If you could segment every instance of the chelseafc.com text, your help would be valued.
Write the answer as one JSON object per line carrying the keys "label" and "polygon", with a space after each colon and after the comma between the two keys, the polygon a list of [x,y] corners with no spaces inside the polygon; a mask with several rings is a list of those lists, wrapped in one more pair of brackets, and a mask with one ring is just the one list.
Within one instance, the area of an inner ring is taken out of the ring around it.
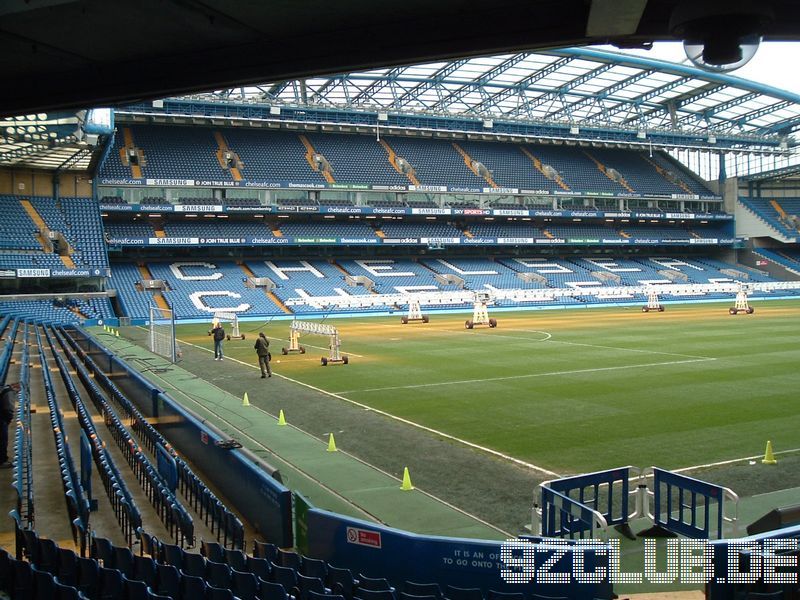
{"label": "chelseafc.com text", "polygon": [[622,565],[619,540],[549,540],[545,543],[514,539],[503,542],[500,553],[501,575],[506,583],[595,584],[605,583],[620,584],[639,584],[643,583],[664,584],[749,584],[753,583],[796,584],[800,580],[798,559],[799,541],[795,539],[770,539],[757,542],[729,541],[719,546],[706,540],[682,539],[668,539],[660,549],[655,539],[644,539],[644,572],[625,572]]}

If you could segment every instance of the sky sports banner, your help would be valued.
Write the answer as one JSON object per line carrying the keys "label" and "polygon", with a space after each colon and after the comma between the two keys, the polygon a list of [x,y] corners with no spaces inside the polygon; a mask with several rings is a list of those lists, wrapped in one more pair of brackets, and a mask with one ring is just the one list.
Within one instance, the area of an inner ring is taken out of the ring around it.
{"label": "sky sports banner", "polygon": [[431,193],[466,193],[473,194],[551,196],[568,197],[655,198],[682,200],[721,200],[720,196],[710,193],[706,195],[692,194],[649,194],[645,195],[632,192],[614,193],[610,192],[570,191],[539,189],[524,189],[512,187],[446,186],[426,185],[383,185],[328,183],[314,181],[307,182],[248,180],[236,181],[169,178],[99,178],[99,185],[116,186],[219,188],[284,189],[299,189],[306,190],[329,189],[359,191],[389,191]]}
{"label": "sky sports banner", "polygon": [[[287,245],[410,245],[432,246],[475,245],[533,245],[542,246],[565,245],[728,245],[735,243],[735,238],[693,238],[689,239],[625,238],[572,238],[492,237],[422,237],[385,238],[369,237],[315,237],[309,236],[287,237],[247,237],[162,237],[110,237],[108,243],[113,246],[165,246],[170,247],[181,246],[264,246]],[[69,275],[67,270],[61,270],[57,276],[88,276],[92,274],[89,270],[82,271],[74,270],[75,274]],[[31,273],[51,270],[45,269],[19,269]],[[31,274],[17,277],[46,277],[51,276]]]}
{"label": "sky sports banner", "polygon": [[180,205],[164,204],[115,204],[100,204],[100,210],[106,212],[135,212],[160,213],[171,212],[189,214],[230,213],[274,213],[348,215],[388,215],[419,216],[474,216],[515,217],[534,218],[538,217],[553,218],[590,218],[680,220],[730,221],[734,218],[731,214],[674,213],[580,210],[568,210],[505,208],[482,209],[476,208],[388,207],[353,206],[307,206],[303,205],[283,206],[265,206],[251,207],[202,204]]}

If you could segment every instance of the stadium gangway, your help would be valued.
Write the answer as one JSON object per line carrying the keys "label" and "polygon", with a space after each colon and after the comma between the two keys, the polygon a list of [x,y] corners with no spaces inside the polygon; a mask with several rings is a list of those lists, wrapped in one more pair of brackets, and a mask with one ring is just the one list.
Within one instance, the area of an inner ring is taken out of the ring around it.
{"label": "stadium gangway", "polygon": [[[590,297],[625,300],[638,296],[647,297],[654,293],[661,297],[668,296],[700,296],[710,294],[737,294],[743,289],[747,292],[774,292],[800,290],[800,282],[761,282],[745,283],[737,281],[697,284],[671,283],[634,286],[600,286],[563,288],[511,289],[496,288],[487,286],[483,291],[489,292],[489,301],[537,302],[552,301],[563,298]],[[319,309],[336,308],[353,308],[400,307],[408,305],[413,296],[404,293],[356,296],[338,295],[296,298],[291,298],[286,301],[287,306],[308,305]],[[413,297],[423,306],[448,305],[473,305],[475,292],[471,290],[446,292],[414,292]]]}
{"label": "stadium gangway", "polygon": [[50,416],[55,443],[61,469],[61,476],[71,524],[73,539],[80,549],[81,555],[85,556],[87,544],[87,534],[89,530],[90,507],[80,480],[65,432],[62,413],[58,405],[39,332],[37,328],[36,335],[39,351],[39,355],[45,392],[50,412]]}
{"label": "stadium gangway", "polygon": [[6,381],[12,354],[20,321],[19,318],[14,318],[11,330],[6,336],[6,343],[0,356],[0,385],[4,385]]}
{"label": "stadium gangway", "polygon": [[131,423],[131,429],[138,437],[144,447],[154,456],[161,449],[169,454],[175,461],[178,477],[178,486],[188,503],[209,528],[217,535],[217,539],[226,547],[242,549],[244,545],[244,527],[240,519],[221,502],[175,451],[167,440],[148,422],[140,412],[99,367],[95,361],[80,347],[64,328],[60,326],[59,331],[93,376],[95,381],[106,390],[108,396],[125,415]]}
{"label": "stadium gangway", "polygon": [[[49,330],[45,327],[45,333],[49,347],[55,359],[70,400],[78,416],[78,421],[90,444],[93,457],[108,497],[116,517],[122,528],[126,541],[130,545],[133,540],[133,534],[142,524],[141,514],[125,483],[124,479],[96,430],[93,420],[86,410],[81,399],[74,382],[61,356],[57,353]],[[73,367],[77,369],[77,365],[70,360]]]}
{"label": "stadium gangway", "polygon": [[105,416],[105,422],[120,450],[157,513],[177,544],[188,540],[190,546],[194,543],[194,525],[192,517],[170,490],[166,482],[159,473],[124,426],[95,383],[84,366],[79,362],[58,330],[55,335],[77,372],[97,410]]}
{"label": "stadium gangway", "polygon": [[21,519],[25,520],[27,527],[33,528],[35,523],[34,496],[33,483],[30,397],[29,340],[28,324],[26,321],[23,337],[23,350],[19,375],[20,388],[16,410],[15,442],[14,444],[16,461],[14,467],[14,478],[13,483],[16,493],[16,510]]}

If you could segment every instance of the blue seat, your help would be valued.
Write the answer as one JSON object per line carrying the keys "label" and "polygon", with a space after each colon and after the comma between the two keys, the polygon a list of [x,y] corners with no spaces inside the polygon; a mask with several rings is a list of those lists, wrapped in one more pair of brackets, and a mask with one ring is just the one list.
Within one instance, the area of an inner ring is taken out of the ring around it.
{"label": "blue seat", "polygon": [[284,587],[283,585],[270,581],[259,579],[259,589],[257,597],[260,600],[291,600],[292,598]]}
{"label": "blue seat", "polygon": [[124,596],[125,600],[145,600],[147,595],[148,587],[146,583],[142,581],[133,580],[129,579],[123,575],[124,591]]}
{"label": "blue seat", "polygon": [[411,594],[407,592],[400,592],[398,600],[437,600],[441,597],[433,595],[419,595]]}
{"label": "blue seat", "polygon": [[93,558],[77,557],[78,575],[78,579],[77,586],[80,592],[86,596],[92,598],[96,596],[98,589],[100,577],[100,564]]}
{"label": "blue seat", "polygon": [[241,550],[235,549],[224,549],[224,560],[214,562],[223,562],[229,565],[233,569],[244,571],[246,570],[247,556]]}
{"label": "blue seat", "polygon": [[164,563],[169,564],[179,569],[181,569],[183,565],[183,557],[184,553],[183,549],[179,546],[171,544],[161,543],[160,549],[161,551],[160,561]]}
{"label": "blue seat", "polygon": [[122,595],[124,590],[123,577],[122,573],[116,569],[101,567],[99,575],[98,593],[97,600],[118,600]]}
{"label": "blue seat", "polygon": [[297,580],[298,582],[296,588],[298,591],[298,596],[299,600],[307,600],[309,592],[315,592],[324,595],[330,592],[330,590],[325,588],[322,579],[315,577],[307,577],[301,574],[297,574]]}
{"label": "blue seat", "polygon": [[28,561],[18,560],[11,558],[10,562],[13,575],[13,591],[12,598],[31,598],[33,594],[33,578],[31,565]]}
{"label": "blue seat", "polygon": [[205,596],[207,585],[203,578],[189,575],[182,575],[180,581],[180,597],[186,600],[203,599]]}
{"label": "blue seat", "polygon": [[265,580],[270,580],[271,564],[267,559],[248,557],[247,564],[247,571]]}
{"label": "blue seat", "polygon": [[209,541],[201,540],[201,554],[207,559],[217,562],[225,562],[224,552],[224,548],[220,543],[213,541]]}
{"label": "blue seat", "polygon": [[48,571],[38,569],[35,565],[31,565],[31,571],[33,579],[34,594],[33,597],[36,600],[52,600],[55,591],[54,580],[54,576]]}
{"label": "blue seat", "polygon": [[327,583],[333,594],[343,595],[348,600],[353,597],[354,591],[357,587],[359,582],[354,577],[351,571],[346,568],[339,568],[329,564],[328,569]]}
{"label": "blue seat", "polygon": [[396,600],[395,594],[392,589],[378,590],[371,590],[369,589],[359,588],[354,591],[353,599],[366,600]]}
{"label": "blue seat", "polygon": [[297,586],[297,576],[296,571],[290,568],[277,565],[273,563],[271,566],[271,580],[272,582],[281,584],[288,593]]}
{"label": "blue seat", "polygon": [[208,584],[215,587],[225,588],[229,588],[231,584],[231,569],[226,563],[218,563],[211,561],[206,561],[206,567],[205,578]]}
{"label": "blue seat", "polygon": [[148,556],[142,556],[136,555],[133,560],[133,574],[132,578],[137,580],[144,581],[150,588],[155,588],[157,580],[157,569],[156,562]]}
{"label": "blue seat", "polygon": [[76,587],[62,583],[56,579],[54,583],[54,600],[87,600],[87,596],[83,595]]}
{"label": "blue seat", "polygon": [[308,600],[345,600],[344,596],[333,594],[321,594],[317,592],[310,591],[307,596]]}
{"label": "blue seat", "polygon": [[326,581],[328,570],[328,564],[323,560],[310,558],[303,556],[300,571],[303,575],[310,577],[318,577]]}
{"label": "blue seat", "polygon": [[109,568],[114,568],[113,557],[113,544],[109,539],[93,536],[91,544],[90,556],[100,562],[102,567]]}
{"label": "blue seat", "polygon": [[265,559],[274,562],[276,561],[278,548],[275,544],[254,540],[253,543],[253,557]]}
{"label": "blue seat", "polygon": [[187,552],[183,552],[182,557],[182,561],[180,569],[185,574],[194,576],[203,577],[205,576],[207,564],[206,558],[199,554]]}
{"label": "blue seat", "polygon": [[438,598],[442,597],[441,589],[437,583],[420,583],[409,581],[405,581],[403,585],[403,592],[409,594],[417,596],[434,596]]}
{"label": "blue seat", "polygon": [[140,528],[137,532],[140,543],[140,554],[149,556],[157,559],[160,555],[160,543],[157,537],[150,534]]}
{"label": "blue seat", "polygon": [[58,548],[58,561],[56,575],[60,583],[70,586],[76,586],[78,581],[78,556],[71,548]]}
{"label": "blue seat", "polygon": [[301,560],[300,555],[295,552],[278,549],[277,554],[277,559],[275,563],[281,566],[293,569],[298,572],[301,566]]}
{"label": "blue seat", "polygon": [[123,575],[130,576],[133,574],[134,566],[134,555],[130,548],[126,546],[113,546],[113,567],[123,573]]}
{"label": "blue seat", "polygon": [[13,574],[11,564],[11,555],[4,549],[0,547],[0,589],[6,590],[10,589],[10,585],[13,578]]}
{"label": "blue seat", "polygon": [[206,589],[206,593],[205,600],[234,600],[233,592],[229,589],[225,588],[219,588],[209,585]]}
{"label": "blue seat", "polygon": [[394,591],[394,589],[385,578],[373,578],[360,574],[358,588],[359,591],[365,590],[376,591]]}
{"label": "blue seat", "polygon": [[171,565],[156,563],[157,575],[157,579],[158,583],[156,589],[157,593],[172,597],[176,599],[180,597],[181,585],[181,576],[177,568]]}
{"label": "blue seat", "polygon": [[38,561],[36,565],[40,570],[44,570],[53,575],[57,575],[58,565],[58,547],[55,541],[47,538],[42,538],[40,537],[38,541]]}
{"label": "blue seat", "polygon": [[257,576],[249,572],[239,571],[235,569],[231,571],[231,588],[235,596],[241,600],[255,600],[259,587]]}

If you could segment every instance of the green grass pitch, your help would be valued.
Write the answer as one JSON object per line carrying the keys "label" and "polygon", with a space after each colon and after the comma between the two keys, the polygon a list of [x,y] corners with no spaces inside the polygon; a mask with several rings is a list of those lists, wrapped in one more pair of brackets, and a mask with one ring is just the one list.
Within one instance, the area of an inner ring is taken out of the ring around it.
{"label": "green grass pitch", "polygon": [[[556,311],[492,312],[500,326],[464,330],[465,315],[431,315],[431,323],[401,325],[399,316],[326,320],[339,328],[343,353],[349,356],[351,364],[320,366],[320,357],[327,355],[327,337],[304,335],[301,340],[308,353],[282,356],[279,349],[287,344],[289,321],[240,324],[248,339],[226,341],[226,355],[255,365],[254,332],[263,330],[270,339],[275,373],[561,474],[586,472],[629,464],[678,468],[760,454],[770,439],[777,451],[800,448],[800,301],[755,302],[755,315],[727,315],[728,304],[669,305],[664,313],[642,314],[636,307]],[[178,326],[178,339],[211,349],[212,343],[203,324]]]}

